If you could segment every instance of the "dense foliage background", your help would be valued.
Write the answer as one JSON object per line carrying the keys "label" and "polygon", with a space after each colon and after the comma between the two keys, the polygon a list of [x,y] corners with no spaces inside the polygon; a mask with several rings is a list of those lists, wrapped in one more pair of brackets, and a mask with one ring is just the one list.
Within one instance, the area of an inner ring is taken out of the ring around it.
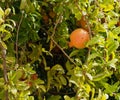
{"label": "dense foliage background", "polygon": [[[120,0],[0,0],[0,100],[108,100],[120,100],[120,39]],[[87,44],[86,48],[82,49],[71,48],[68,46],[70,33],[77,28],[82,28],[88,31],[90,35],[91,39]]]}

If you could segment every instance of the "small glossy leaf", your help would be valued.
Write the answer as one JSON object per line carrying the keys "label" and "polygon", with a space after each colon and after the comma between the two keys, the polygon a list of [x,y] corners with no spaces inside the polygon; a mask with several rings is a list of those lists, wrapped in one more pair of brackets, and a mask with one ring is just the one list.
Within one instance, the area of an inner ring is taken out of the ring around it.
{"label": "small glossy leaf", "polygon": [[117,63],[118,59],[113,59],[107,62],[108,67],[109,66],[115,69],[116,69],[116,61]]}
{"label": "small glossy leaf", "polygon": [[85,84],[85,89],[88,94],[90,93],[91,89],[91,88],[89,84]]}
{"label": "small glossy leaf", "polygon": [[100,42],[100,36],[96,36],[92,38],[87,44],[87,46],[90,46],[96,44]]}
{"label": "small glossy leaf", "polygon": [[0,18],[0,26],[4,21],[4,20]]}
{"label": "small glossy leaf", "polygon": [[65,95],[64,98],[66,100],[71,100],[71,98],[69,96]]}
{"label": "small glossy leaf", "polygon": [[[13,26],[9,24],[3,24],[2,26],[5,30],[5,28],[10,28],[13,32]],[[6,31],[7,31],[7,30],[6,29]]]}
{"label": "small glossy leaf", "polygon": [[1,19],[4,15],[4,12],[2,8],[0,6],[0,17]]}
{"label": "small glossy leaf", "polygon": [[112,30],[112,32],[115,36],[116,35],[120,34],[120,26]]}
{"label": "small glossy leaf", "polygon": [[11,10],[12,9],[8,8],[5,10],[5,16],[8,16],[10,14]]}
{"label": "small glossy leaf", "polygon": [[93,80],[93,78],[91,74],[90,73],[86,73],[86,76],[91,80]]}
{"label": "small glossy leaf", "polygon": [[100,54],[96,53],[92,53],[88,58],[88,62],[89,61],[96,58],[97,57],[101,57]]}
{"label": "small glossy leaf", "polygon": [[82,69],[80,67],[76,67],[74,70],[74,74],[78,77],[79,77],[83,76]]}
{"label": "small glossy leaf", "polygon": [[30,0],[21,0],[20,7],[21,10],[25,10],[27,13],[32,12],[36,9],[34,7]]}
{"label": "small glossy leaf", "polygon": [[116,50],[119,46],[119,42],[117,41],[113,41],[109,47],[108,48],[108,55],[109,55]]}
{"label": "small glossy leaf", "polygon": [[60,78],[61,81],[63,85],[67,85],[67,81],[65,77],[61,75]]}
{"label": "small glossy leaf", "polygon": [[53,70],[58,71],[62,71],[60,72],[64,73],[64,70],[62,66],[58,64],[54,65],[56,66],[53,66],[51,70],[55,71]]}
{"label": "small glossy leaf", "polygon": [[110,76],[112,73],[112,72],[105,71],[105,72],[100,73],[95,76],[93,76],[93,81],[99,81],[105,78],[106,77]]}
{"label": "small glossy leaf", "polygon": [[11,78],[11,80],[15,82],[20,81],[18,80],[22,77],[23,73],[22,70],[18,69],[20,70],[18,70],[15,72],[13,72],[13,74]]}
{"label": "small glossy leaf", "polygon": [[75,97],[72,97],[72,98],[67,95],[65,95],[64,98],[66,100],[75,100]]}
{"label": "small glossy leaf", "polygon": [[11,90],[12,94],[17,95],[17,89],[15,87],[11,87],[10,92]]}
{"label": "small glossy leaf", "polygon": [[4,49],[7,49],[7,44],[6,46],[5,42],[2,41],[0,42]]}
{"label": "small glossy leaf", "polygon": [[78,54],[79,52],[79,50],[73,50],[75,51],[71,52],[69,56],[72,57]]}
{"label": "small glossy leaf", "polygon": [[104,9],[105,12],[106,10],[106,12],[114,9],[114,6],[111,4],[106,5],[108,4],[100,4],[100,7]]}
{"label": "small glossy leaf", "polygon": [[12,36],[11,33],[7,33],[3,39],[3,41],[6,41],[7,40]]}
{"label": "small glossy leaf", "polygon": [[29,85],[24,82],[19,82],[21,81],[17,82],[16,86],[17,90],[24,91],[29,89],[31,87]]}
{"label": "small glossy leaf", "polygon": [[60,100],[61,98],[61,96],[60,95],[56,95],[56,96],[53,95],[46,100]]}

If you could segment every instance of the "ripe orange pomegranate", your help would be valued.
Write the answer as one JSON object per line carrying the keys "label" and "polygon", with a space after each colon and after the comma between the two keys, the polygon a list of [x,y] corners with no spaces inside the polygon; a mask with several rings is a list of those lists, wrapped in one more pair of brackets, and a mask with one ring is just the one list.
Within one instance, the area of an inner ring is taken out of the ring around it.
{"label": "ripe orange pomegranate", "polygon": [[85,30],[81,28],[77,28],[79,29],[75,29],[70,35],[70,38],[69,47],[74,47],[80,49],[85,48],[86,44],[90,39],[89,33]]}

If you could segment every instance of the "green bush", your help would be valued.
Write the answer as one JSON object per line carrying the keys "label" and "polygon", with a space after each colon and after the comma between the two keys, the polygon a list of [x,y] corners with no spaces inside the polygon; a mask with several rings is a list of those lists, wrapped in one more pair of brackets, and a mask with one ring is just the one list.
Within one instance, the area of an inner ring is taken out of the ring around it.
{"label": "green bush", "polygon": [[[120,100],[120,79],[119,77],[120,73],[120,36],[120,0],[55,0],[1,0],[0,3],[0,100]],[[70,33],[77,28],[82,28],[88,31],[91,37],[90,41],[86,44],[86,48],[81,49],[71,48],[68,46]]]}

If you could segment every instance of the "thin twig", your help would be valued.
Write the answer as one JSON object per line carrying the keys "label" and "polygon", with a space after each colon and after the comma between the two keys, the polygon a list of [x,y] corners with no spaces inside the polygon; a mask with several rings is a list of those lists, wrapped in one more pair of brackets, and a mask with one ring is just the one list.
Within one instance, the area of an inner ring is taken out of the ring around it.
{"label": "thin twig", "polygon": [[[3,66],[4,78],[5,85],[9,84],[8,83],[7,68],[6,59],[6,50],[2,45],[0,42],[0,48],[2,52],[1,51],[1,55],[3,60]],[[5,100],[9,100],[8,95],[8,88],[5,92]]]}
{"label": "thin twig", "polygon": [[52,35],[50,36],[53,38],[55,34],[57,26],[61,21],[62,19],[62,14],[60,14],[58,19],[55,24]]}
{"label": "thin twig", "polygon": [[20,28],[23,18],[23,11],[18,25],[16,36],[16,64],[18,64],[18,37]]}
{"label": "thin twig", "polygon": [[68,60],[76,66],[78,66],[76,64],[69,56],[63,49],[64,48],[60,48],[62,47],[52,38],[51,39],[53,42],[62,52],[68,59]]}
{"label": "thin twig", "polygon": [[56,22],[54,27],[53,30],[53,34],[51,35],[51,39],[52,41],[62,52],[68,59],[68,60],[76,66],[76,64],[69,56],[63,49],[54,39],[53,37],[54,37],[56,31],[57,25],[61,22],[62,18],[62,14],[61,14]]}

